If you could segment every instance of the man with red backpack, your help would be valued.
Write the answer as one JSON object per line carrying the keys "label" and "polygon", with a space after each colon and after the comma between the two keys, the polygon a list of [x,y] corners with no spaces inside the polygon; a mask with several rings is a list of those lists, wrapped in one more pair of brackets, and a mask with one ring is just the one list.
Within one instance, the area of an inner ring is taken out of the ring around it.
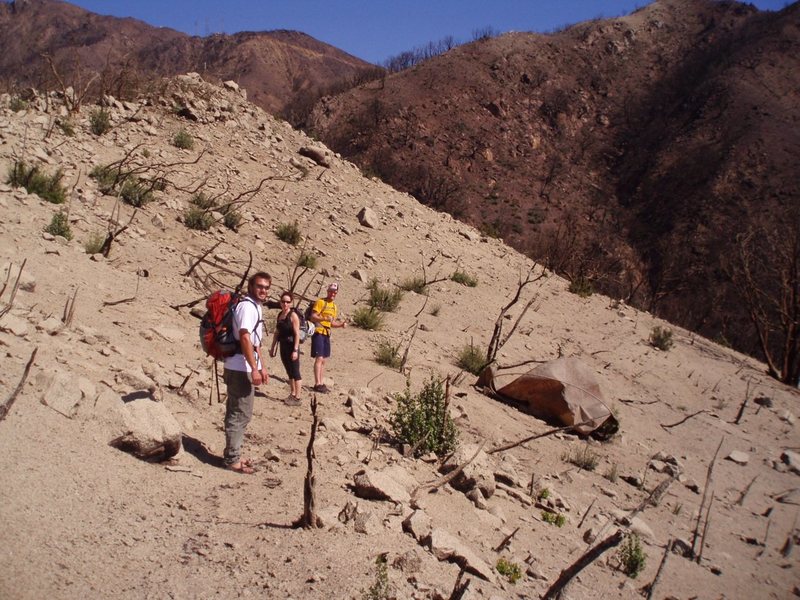
{"label": "man with red backpack", "polygon": [[225,429],[226,445],[223,456],[226,467],[239,473],[250,474],[255,472],[250,460],[241,458],[241,449],[245,430],[252,417],[255,387],[268,383],[269,376],[265,364],[262,360],[260,348],[264,332],[262,313],[262,304],[266,301],[271,284],[271,276],[263,272],[258,272],[249,278],[247,296],[243,297],[234,308],[233,321],[233,336],[239,343],[239,351],[233,355],[225,357],[223,379],[227,387],[227,401],[224,425]]}

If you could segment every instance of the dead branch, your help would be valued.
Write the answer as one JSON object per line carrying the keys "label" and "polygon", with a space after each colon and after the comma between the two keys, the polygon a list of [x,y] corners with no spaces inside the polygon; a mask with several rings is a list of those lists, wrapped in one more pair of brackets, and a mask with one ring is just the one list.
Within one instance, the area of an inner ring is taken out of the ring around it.
{"label": "dead branch", "polygon": [[[4,316],[8,312],[10,311],[13,306],[16,294],[18,290],[21,278],[21,274],[24,268],[27,261],[27,257],[22,263],[17,274],[7,305],[0,309],[0,317]],[[2,291],[4,292],[7,286],[5,283]],[[11,265],[9,265],[9,276],[11,271]],[[0,292],[0,296],[3,294]]]}
{"label": "dead branch", "polygon": [[190,266],[188,270],[184,274],[185,277],[191,275],[194,269],[212,252],[223,242],[221,240],[215,244],[194,262]]}
{"label": "dead branch", "polygon": [[67,298],[64,309],[62,317],[62,321],[68,328],[71,324],[73,319],[77,294],[79,288],[76,287],[72,296]]}
{"label": "dead branch", "polygon": [[484,440],[478,447],[474,454],[466,461],[449,473],[433,481],[422,484],[413,490],[411,497],[411,503],[414,503],[420,492],[427,490],[432,491],[441,487],[457,477],[478,455],[486,444],[486,440]]}
{"label": "dead branch", "polygon": [[697,556],[696,546],[700,533],[700,526],[703,513],[703,509],[708,491],[711,484],[714,466],[718,455],[725,438],[723,436],[712,458],[707,471],[707,475],[700,506],[698,512],[697,520],[694,531],[692,542],[692,555]]}
{"label": "dead branch", "polygon": [[505,537],[499,545],[495,548],[495,552],[499,553],[505,549],[509,544],[512,539],[520,529],[518,526],[510,534]]}
{"label": "dead branch", "polygon": [[642,589],[642,593],[646,595],[646,600],[651,600],[654,595],[656,587],[666,564],[668,555],[669,555],[672,544],[672,539],[670,538],[667,542],[664,553],[655,577],[651,583],[647,585]]}
{"label": "dead branch", "polygon": [[527,437],[521,440],[504,445],[487,451],[487,454],[493,454],[505,451],[523,444],[527,442],[552,435],[552,434],[573,429],[592,422],[595,419],[591,419],[575,424],[556,428],[537,434]]}
{"label": "dead branch", "polygon": [[530,359],[522,362],[508,365],[498,365],[498,369],[502,370],[505,369],[509,369],[521,367],[530,364],[540,364],[544,363],[549,362],[550,359]]}
{"label": "dead branch", "polygon": [[38,351],[38,345],[33,351],[26,365],[21,378],[15,389],[3,405],[0,405],[0,421],[4,420],[8,414],[18,395],[22,389],[28,376]]}
{"label": "dead branch", "polygon": [[735,504],[741,506],[746,496],[749,492],[752,486],[758,477],[758,475],[756,475],[741,493]]}
{"label": "dead branch", "polygon": [[[410,349],[414,339],[416,333],[418,329],[419,322],[417,320],[413,326],[413,330],[410,338],[402,357],[399,368],[399,372],[403,373],[405,366],[407,362]],[[447,383],[447,388],[449,392],[449,385],[450,379],[448,374]],[[447,405],[448,400],[447,395],[445,403]]]}
{"label": "dead branch", "polygon": [[463,577],[465,573],[465,568],[462,566],[457,577],[448,600],[462,600],[466,594],[469,586],[472,580],[468,578],[462,582]]}
{"label": "dead branch", "polygon": [[304,508],[302,517],[296,522],[295,526],[310,529],[321,527],[321,521],[315,512],[315,478],[313,470],[315,454],[314,451],[314,444],[319,421],[317,413],[317,400],[316,395],[312,395],[311,400],[311,405],[312,421],[309,440],[306,451],[307,465],[307,471],[304,484]]}
{"label": "dead branch", "polygon": [[689,415],[683,419],[675,423],[666,425],[661,423],[660,426],[666,430],[677,426],[682,424],[692,418],[700,414],[707,413],[710,411],[703,409]]}
{"label": "dead branch", "polygon": [[[714,492],[712,491],[705,517],[705,521],[700,541],[699,549],[696,557],[696,561],[699,565],[702,555],[710,522],[710,518],[711,510],[713,504],[714,498]],[[767,530],[767,534],[769,530],[769,523],[768,521]]]}
{"label": "dead branch", "polygon": [[[123,226],[115,230],[111,226],[111,218],[109,221],[109,229],[100,251],[104,258],[108,258],[113,241],[126,230],[132,223],[137,213],[138,209],[134,209],[128,222]],[[119,205],[119,198],[115,207],[116,209]]]}
{"label": "dead branch", "polygon": [[748,379],[747,384],[745,396],[740,406],[736,417],[733,423],[737,425],[739,424],[749,399],[750,389],[750,379]]}
{"label": "dead branch", "polygon": [[622,530],[619,530],[589,550],[585,553],[567,569],[563,570],[557,579],[543,595],[541,600],[548,600],[558,598],[561,592],[570,581],[581,571],[597,559],[607,550],[620,544],[624,536]]}
{"label": "dead branch", "polygon": [[135,289],[134,296],[114,301],[103,301],[103,307],[119,305],[120,304],[133,302],[136,298],[138,294],[139,283],[141,277],[137,272],[136,288]]}
{"label": "dead branch", "polygon": [[580,521],[577,527],[579,529],[581,528],[584,522],[588,516],[596,500],[596,498],[594,498],[585,512]]}

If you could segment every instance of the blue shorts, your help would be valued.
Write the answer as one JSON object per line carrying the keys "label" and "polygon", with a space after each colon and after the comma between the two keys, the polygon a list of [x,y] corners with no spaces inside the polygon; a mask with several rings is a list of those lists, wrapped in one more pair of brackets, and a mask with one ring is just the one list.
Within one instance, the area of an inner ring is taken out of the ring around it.
{"label": "blue shorts", "polygon": [[312,336],[311,353],[311,357],[319,357],[326,358],[330,356],[331,352],[331,347],[330,336],[316,333]]}

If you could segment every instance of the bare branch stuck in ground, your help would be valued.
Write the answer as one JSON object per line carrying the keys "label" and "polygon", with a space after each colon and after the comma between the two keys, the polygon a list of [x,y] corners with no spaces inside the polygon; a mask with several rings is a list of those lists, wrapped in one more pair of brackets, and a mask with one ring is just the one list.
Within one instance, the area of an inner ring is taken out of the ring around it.
{"label": "bare branch stuck in ground", "polygon": [[21,378],[15,389],[3,405],[0,405],[0,421],[4,420],[7,416],[12,406],[16,400],[26,381],[39,348],[35,347],[26,365]]}
{"label": "bare branch stuck in ground", "polygon": [[565,587],[574,577],[598,558],[607,550],[620,544],[624,537],[623,531],[619,530],[586,552],[581,557],[565,570],[563,570],[557,579],[543,595],[541,600],[553,600],[559,597],[561,592]]}

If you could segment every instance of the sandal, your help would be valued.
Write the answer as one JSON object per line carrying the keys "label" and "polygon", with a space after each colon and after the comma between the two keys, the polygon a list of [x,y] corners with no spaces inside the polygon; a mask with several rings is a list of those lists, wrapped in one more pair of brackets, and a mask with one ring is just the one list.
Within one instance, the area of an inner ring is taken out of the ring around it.
{"label": "sandal", "polygon": [[256,469],[246,462],[241,460],[240,462],[229,465],[226,468],[237,473],[251,475],[255,473]]}

